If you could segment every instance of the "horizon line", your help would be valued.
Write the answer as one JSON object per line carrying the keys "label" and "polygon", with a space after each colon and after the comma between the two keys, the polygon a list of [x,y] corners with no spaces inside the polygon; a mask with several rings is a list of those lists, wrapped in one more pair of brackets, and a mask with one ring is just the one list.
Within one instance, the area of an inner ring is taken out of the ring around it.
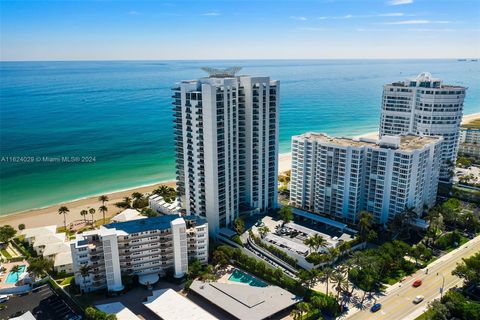
{"label": "horizon line", "polygon": [[346,60],[449,60],[468,59],[466,60],[475,59],[480,59],[480,57],[461,57],[431,57],[427,58],[423,57],[396,57],[388,58],[384,57],[372,58],[304,58],[222,58],[214,59],[216,58],[208,59],[56,59],[48,60],[50,59],[20,60],[4,60],[0,59],[0,63],[13,62],[111,62],[156,61],[237,61],[241,60],[250,61],[308,61],[331,60],[331,61]]}

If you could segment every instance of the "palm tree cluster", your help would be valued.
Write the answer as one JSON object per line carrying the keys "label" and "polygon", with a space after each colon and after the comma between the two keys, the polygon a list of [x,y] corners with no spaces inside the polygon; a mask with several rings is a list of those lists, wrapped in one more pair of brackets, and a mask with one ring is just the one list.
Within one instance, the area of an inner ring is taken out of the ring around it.
{"label": "palm tree cluster", "polygon": [[[319,282],[324,282],[326,289],[325,293],[327,297],[335,297],[335,301],[339,300],[340,295],[349,291],[349,285],[347,271],[342,264],[334,268],[328,266],[321,269],[313,269],[309,271],[305,270],[301,270],[297,275],[301,284],[307,288],[311,289]],[[305,316],[312,317],[312,319],[320,315],[319,310],[322,309],[328,309],[331,300],[327,300],[323,297],[325,296],[315,295],[309,299],[309,302],[302,302],[297,304],[296,308],[292,310],[291,316],[295,319],[301,319]],[[336,292],[335,296],[329,291],[331,285]],[[338,305],[333,306],[329,307],[336,307],[337,309]]]}
{"label": "palm tree cluster", "polygon": [[108,196],[104,195],[102,195],[97,199],[103,204],[99,207],[98,211],[102,213],[103,219],[103,223],[107,222],[106,221],[105,215],[108,210],[107,206],[104,204],[109,201],[109,200]]}
{"label": "palm tree cluster", "polygon": [[313,234],[315,235],[309,237],[304,240],[304,244],[308,246],[310,250],[310,252],[315,251],[313,252],[318,252],[319,248],[323,248],[327,247],[328,243],[322,236],[317,233]]}
{"label": "palm tree cluster", "polygon": [[33,258],[29,260],[29,266],[27,267],[27,271],[36,278],[41,276],[46,275],[50,272],[53,271],[53,261],[51,260],[46,259],[42,257],[36,257],[38,258]]}
{"label": "palm tree cluster", "polygon": [[165,202],[170,203],[172,203],[175,199],[177,194],[175,188],[166,186],[167,185],[162,185],[157,188],[158,189],[153,190],[153,193],[158,195],[162,196]]}

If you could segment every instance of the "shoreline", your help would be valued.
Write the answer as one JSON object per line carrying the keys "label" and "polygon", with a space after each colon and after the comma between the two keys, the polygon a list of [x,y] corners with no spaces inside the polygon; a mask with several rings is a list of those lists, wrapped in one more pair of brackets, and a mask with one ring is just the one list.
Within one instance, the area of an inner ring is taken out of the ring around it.
{"label": "shoreline", "polygon": [[[21,222],[28,228],[37,227],[55,224],[60,226],[63,225],[63,217],[56,212],[60,206],[66,206],[71,210],[66,217],[68,222],[84,218],[80,215],[80,211],[87,208],[97,208],[101,205],[97,199],[100,195],[105,194],[111,199],[107,204],[108,212],[105,217],[110,217],[122,211],[122,209],[115,207],[113,203],[121,201],[123,197],[130,196],[133,192],[150,193],[160,185],[175,186],[176,181],[164,181],[151,184],[107,192],[54,204],[38,208],[34,208],[22,211],[15,212],[0,216],[0,225],[9,224],[16,229]],[[290,170],[291,166],[291,153],[279,153],[278,171],[281,173]],[[475,114],[463,115],[462,124],[466,124],[472,121],[480,118],[480,113],[473,113]],[[378,136],[377,132],[368,132],[354,137],[363,137],[374,138]],[[94,215],[97,220],[102,217],[98,212]],[[91,215],[87,215],[87,219],[91,219]]]}

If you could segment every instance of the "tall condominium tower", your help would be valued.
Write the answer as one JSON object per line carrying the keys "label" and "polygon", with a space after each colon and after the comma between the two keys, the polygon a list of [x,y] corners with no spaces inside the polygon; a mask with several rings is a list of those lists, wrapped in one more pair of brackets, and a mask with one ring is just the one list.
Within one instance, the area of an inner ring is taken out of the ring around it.
{"label": "tall condominium tower", "polygon": [[379,136],[407,133],[432,136],[443,136],[444,140],[442,148],[442,164],[440,174],[440,179],[448,181],[450,178],[451,164],[455,163],[457,154],[459,137],[459,130],[462,119],[464,98],[467,87],[444,85],[440,79],[433,78],[430,73],[422,73],[415,78],[404,81],[384,85],[382,110]]}
{"label": "tall condominium tower", "polygon": [[440,165],[440,157],[442,138],[410,135],[392,136],[384,136],[381,140],[338,138],[333,138],[323,134],[307,133],[292,138],[292,164],[290,201],[294,206],[318,213],[332,216],[351,223],[355,222],[360,211],[365,210],[372,213],[376,222],[385,223],[390,220],[397,214],[404,212],[406,208],[414,208],[417,213],[421,213],[424,205],[431,207],[435,203]]}
{"label": "tall condominium tower", "polygon": [[239,68],[220,70],[205,68],[210,77],[187,81],[183,81],[173,90],[175,126],[177,190],[182,206],[187,210],[187,214],[201,215],[207,218],[210,233],[215,234],[220,229],[231,225],[240,212],[257,213],[276,207],[277,202],[278,132],[279,94],[279,82],[265,77],[235,76]]}

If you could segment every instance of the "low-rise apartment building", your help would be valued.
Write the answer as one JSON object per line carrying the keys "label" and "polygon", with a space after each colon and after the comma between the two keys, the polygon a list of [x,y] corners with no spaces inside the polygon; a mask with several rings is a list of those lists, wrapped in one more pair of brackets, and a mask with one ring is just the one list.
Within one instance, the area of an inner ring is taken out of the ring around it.
{"label": "low-rise apartment building", "polygon": [[65,233],[56,233],[57,227],[56,225],[42,227],[25,229],[20,232],[25,242],[27,242],[35,251],[40,256],[42,256],[46,259],[53,261],[54,270],[57,272],[62,272],[70,275],[73,271],[72,266],[72,258],[71,258],[69,242]]}
{"label": "low-rise apartment building", "polygon": [[464,156],[478,158],[480,157],[480,128],[477,127],[479,126],[471,127],[467,125],[460,128],[460,143],[458,153],[459,155]]}
{"label": "low-rise apartment building", "polygon": [[358,212],[365,210],[373,213],[375,222],[386,223],[396,215],[405,211],[406,207],[414,209],[419,215],[425,206],[431,207],[435,204],[441,161],[441,145],[443,138],[439,137],[407,135],[395,136],[385,136],[379,140],[366,139],[334,138],[323,134],[307,133],[292,138],[292,164],[290,201],[292,205],[313,212],[329,215],[349,223],[356,223]]}
{"label": "low-rise apartment building", "polygon": [[460,143],[473,143],[480,144],[480,128],[473,128],[469,127],[465,126],[467,127],[461,127],[460,130]]}
{"label": "low-rise apartment building", "polygon": [[161,196],[156,194],[152,194],[148,199],[149,203],[149,208],[150,208],[160,214],[171,215],[178,215],[178,214],[181,209],[180,203],[179,203],[177,199],[170,203],[165,201],[165,199]]}
{"label": "low-rise apartment building", "polygon": [[[203,263],[207,263],[208,257],[208,225],[205,220],[196,216],[179,217],[178,215],[169,215],[144,219],[114,223],[104,225],[98,230],[88,231],[77,235],[76,239],[71,243],[71,249],[76,283],[85,292],[106,289],[110,291],[118,291],[123,290],[122,275],[138,275],[140,283],[148,285],[158,281],[159,276],[163,276],[170,271],[177,277],[182,277],[188,271],[188,261],[195,258]],[[88,266],[88,273],[83,266]]]}

